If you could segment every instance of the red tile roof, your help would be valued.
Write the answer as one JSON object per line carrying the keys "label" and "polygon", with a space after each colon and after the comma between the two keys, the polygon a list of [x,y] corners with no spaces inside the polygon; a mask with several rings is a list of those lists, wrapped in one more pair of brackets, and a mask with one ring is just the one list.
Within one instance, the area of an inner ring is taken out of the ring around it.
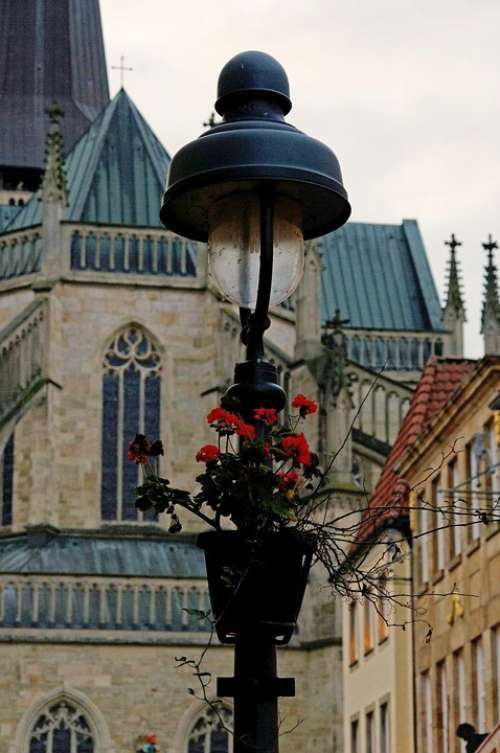
{"label": "red tile roof", "polygon": [[399,462],[410,446],[414,443],[465,381],[476,365],[476,361],[460,358],[442,358],[434,357],[429,360],[417,385],[407,413],[402,423],[396,440],[383,467],[378,483],[364,513],[357,540],[352,547],[353,551],[379,529],[383,522],[390,518],[407,515],[409,491],[407,482],[399,476],[396,470]]}

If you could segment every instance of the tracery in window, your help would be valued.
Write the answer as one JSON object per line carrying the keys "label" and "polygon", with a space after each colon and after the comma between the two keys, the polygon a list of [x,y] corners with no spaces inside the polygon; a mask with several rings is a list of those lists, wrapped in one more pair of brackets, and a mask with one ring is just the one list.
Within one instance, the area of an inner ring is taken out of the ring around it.
{"label": "tracery in window", "polygon": [[29,739],[29,753],[96,753],[95,740],[88,721],[82,712],[74,705],[62,700],[50,706],[39,716],[32,729]]}
{"label": "tracery in window", "polygon": [[[160,438],[161,365],[160,357],[155,346],[142,330],[131,325],[115,337],[104,356],[102,386],[102,459],[101,512],[103,520],[136,520],[138,516],[135,506],[135,488],[138,483],[138,467],[127,459],[128,445],[137,433],[142,433],[153,439]],[[154,513],[145,513],[143,519],[154,519]]]}
{"label": "tracery in window", "polygon": [[229,753],[232,747],[228,730],[231,729],[232,715],[230,709],[225,706],[220,705],[216,710],[208,705],[206,709],[198,718],[192,728],[188,740],[187,753]]}

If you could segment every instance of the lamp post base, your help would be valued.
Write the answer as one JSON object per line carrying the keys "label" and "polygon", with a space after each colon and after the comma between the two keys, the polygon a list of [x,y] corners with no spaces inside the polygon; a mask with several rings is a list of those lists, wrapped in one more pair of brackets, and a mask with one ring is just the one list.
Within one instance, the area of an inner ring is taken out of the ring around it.
{"label": "lamp post base", "polygon": [[278,753],[278,696],[294,697],[295,693],[295,682],[293,678],[278,678],[276,674],[276,647],[272,641],[257,632],[251,632],[236,639],[235,650],[234,678],[218,678],[217,694],[222,697],[234,697],[234,742],[233,753]]}

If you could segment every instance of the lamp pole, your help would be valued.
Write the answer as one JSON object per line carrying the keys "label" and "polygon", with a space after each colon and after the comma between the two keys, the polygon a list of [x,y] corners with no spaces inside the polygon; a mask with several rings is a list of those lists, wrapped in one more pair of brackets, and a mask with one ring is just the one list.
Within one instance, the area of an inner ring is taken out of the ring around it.
{"label": "lamp pole", "polygon": [[[170,164],[160,217],[166,228],[193,240],[207,242],[212,277],[227,299],[240,306],[241,338],[246,347],[246,360],[236,365],[234,383],[225,394],[222,403],[241,414],[247,423],[254,422],[254,412],[257,407],[275,408],[279,413],[286,405],[286,396],[278,381],[276,367],[265,359],[263,336],[269,325],[269,307],[289,298],[298,284],[303,270],[303,241],[337,229],[346,222],[351,212],[337,158],[327,146],[303,133],[284,120],[291,107],[288,79],[283,67],[273,58],[263,52],[250,51],[235,56],[222,69],[218,82],[218,97],[214,107],[223,119],[178,152]],[[225,634],[218,628],[220,641],[235,644],[234,678],[218,678],[218,695],[234,697],[234,753],[278,753],[278,696],[294,696],[294,679],[276,677],[276,645],[289,642],[295,622],[270,622],[245,612],[235,633]],[[306,577],[297,575],[303,593]],[[298,586],[284,582],[283,588]]]}

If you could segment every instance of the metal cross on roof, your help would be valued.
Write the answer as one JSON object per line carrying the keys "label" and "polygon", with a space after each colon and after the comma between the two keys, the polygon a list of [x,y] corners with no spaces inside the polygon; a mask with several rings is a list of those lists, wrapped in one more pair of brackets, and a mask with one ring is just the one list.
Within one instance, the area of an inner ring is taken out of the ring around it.
{"label": "metal cross on roof", "polygon": [[118,66],[111,66],[113,70],[120,70],[120,84],[121,88],[123,88],[124,82],[124,72],[127,71],[131,71],[135,70],[131,67],[127,67],[123,64],[125,59],[123,55],[120,58],[120,65]]}
{"label": "metal cross on roof", "polygon": [[493,241],[492,236],[490,233],[488,236],[488,240],[486,243],[482,243],[483,248],[489,252],[489,256],[491,253],[494,249],[498,249],[498,245],[496,241]]}
{"label": "metal cross on roof", "polygon": [[341,319],[341,316],[339,308],[336,308],[334,317],[330,320],[326,321],[324,325],[325,329],[331,329],[335,331],[341,331],[344,325],[349,324],[349,319]]}
{"label": "metal cross on roof", "polygon": [[461,246],[463,242],[459,242],[455,237],[454,233],[452,233],[449,241],[445,241],[444,243],[449,246],[452,252],[454,252],[455,248]]}
{"label": "metal cross on roof", "polygon": [[219,124],[221,121],[216,120],[216,116],[214,111],[212,111],[207,121],[203,122],[203,127],[213,128],[214,126]]}

